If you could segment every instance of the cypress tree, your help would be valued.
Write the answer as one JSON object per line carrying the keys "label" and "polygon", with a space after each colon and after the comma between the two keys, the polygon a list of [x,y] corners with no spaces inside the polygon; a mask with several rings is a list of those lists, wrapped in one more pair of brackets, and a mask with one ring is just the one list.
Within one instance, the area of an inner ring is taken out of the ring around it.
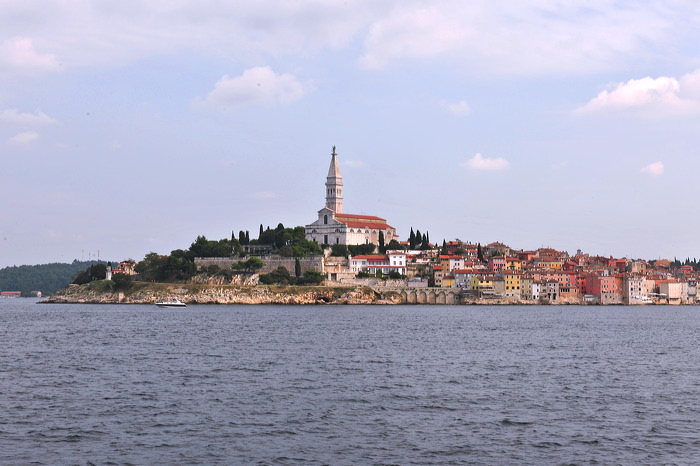
{"label": "cypress tree", "polygon": [[422,243],[422,237],[420,232],[421,231],[417,229],[416,231],[415,242],[416,240],[416,245],[420,243]]}
{"label": "cypress tree", "polygon": [[425,237],[425,241],[428,245],[430,243],[429,234],[430,233],[426,231]]}
{"label": "cypress tree", "polygon": [[258,238],[259,240],[262,236],[264,232],[263,229],[263,225],[261,224],[260,223],[259,234]]}
{"label": "cypress tree", "polygon": [[416,240],[414,231],[412,227],[411,227],[409,239],[409,247],[410,249],[414,249],[415,247],[415,242]]}
{"label": "cypress tree", "polygon": [[296,258],[295,261],[295,275],[298,279],[301,275],[301,266],[299,258]]}
{"label": "cypress tree", "polygon": [[245,238],[246,244],[249,244],[250,242],[250,237],[249,232],[247,229],[245,233]]}

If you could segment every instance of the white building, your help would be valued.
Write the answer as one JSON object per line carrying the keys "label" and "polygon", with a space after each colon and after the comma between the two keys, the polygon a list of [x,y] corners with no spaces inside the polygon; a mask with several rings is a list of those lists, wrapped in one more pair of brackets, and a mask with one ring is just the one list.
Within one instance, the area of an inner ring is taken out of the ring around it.
{"label": "white building", "polygon": [[380,232],[384,237],[384,243],[388,244],[391,240],[398,240],[395,228],[388,225],[386,219],[374,216],[348,214],[342,213],[343,201],[343,184],[338,163],[338,158],[334,145],[326,183],[326,206],[318,211],[318,219],[314,222],[305,226],[306,238],[321,244],[341,244],[346,245],[379,244]]}
{"label": "white building", "polygon": [[403,252],[390,252],[385,255],[365,255],[349,257],[349,267],[352,272],[356,273],[362,271],[372,274],[376,274],[379,270],[382,274],[387,275],[392,272],[397,272],[401,275],[406,276],[406,254]]}

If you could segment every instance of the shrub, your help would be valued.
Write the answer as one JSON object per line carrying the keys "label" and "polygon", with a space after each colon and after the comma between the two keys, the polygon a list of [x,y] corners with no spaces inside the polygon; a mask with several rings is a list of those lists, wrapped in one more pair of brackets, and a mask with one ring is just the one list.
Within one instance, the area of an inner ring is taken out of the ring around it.
{"label": "shrub", "polygon": [[112,280],[114,290],[125,290],[131,287],[133,283],[133,278],[131,275],[124,273],[117,273],[112,275]]}

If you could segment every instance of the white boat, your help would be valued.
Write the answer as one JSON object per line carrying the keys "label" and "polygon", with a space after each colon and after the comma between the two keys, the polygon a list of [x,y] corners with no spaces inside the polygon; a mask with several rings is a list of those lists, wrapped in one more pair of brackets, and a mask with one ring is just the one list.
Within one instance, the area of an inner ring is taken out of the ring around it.
{"label": "white boat", "polygon": [[172,298],[174,299],[165,300],[158,302],[154,303],[159,307],[186,307],[187,305],[176,298]]}

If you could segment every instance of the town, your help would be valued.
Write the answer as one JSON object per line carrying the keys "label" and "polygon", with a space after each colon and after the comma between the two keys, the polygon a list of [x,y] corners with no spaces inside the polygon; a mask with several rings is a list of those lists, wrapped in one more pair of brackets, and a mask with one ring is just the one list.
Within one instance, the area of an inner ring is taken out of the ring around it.
{"label": "town", "polygon": [[[303,227],[264,229],[261,224],[258,240],[250,240],[248,232],[241,231],[238,236],[216,243],[199,237],[188,252],[178,251],[170,262],[182,261],[189,253],[195,266],[177,276],[196,281],[216,280],[249,285],[266,284],[304,284],[325,282],[329,286],[364,286],[400,290],[405,303],[495,303],[639,305],[646,304],[698,304],[698,261],[646,260],[597,256],[578,251],[574,254],[545,247],[534,250],[517,249],[497,241],[483,246],[456,239],[439,244],[431,243],[428,234],[411,228],[408,240],[400,241],[397,232],[383,217],[343,213],[343,184],[337,153],[334,145],[326,182],[326,201],[315,221]],[[142,263],[127,262],[109,269],[107,279],[119,273],[142,275],[157,280],[168,273],[152,274],[159,259],[163,268],[167,258],[151,253]]]}

